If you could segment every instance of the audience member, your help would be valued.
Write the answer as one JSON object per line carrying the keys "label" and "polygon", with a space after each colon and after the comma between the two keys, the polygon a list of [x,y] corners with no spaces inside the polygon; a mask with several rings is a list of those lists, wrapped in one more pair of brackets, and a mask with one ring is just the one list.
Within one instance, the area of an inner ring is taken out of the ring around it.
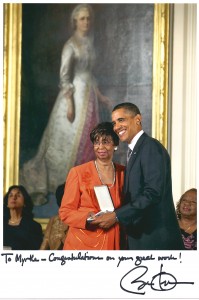
{"label": "audience member", "polygon": [[[62,250],[65,240],[66,236],[69,226],[61,221],[59,215],[55,215],[57,216],[54,216],[50,219],[45,231],[45,233],[42,244],[41,245],[40,250]],[[60,207],[64,191],[65,184],[61,184],[56,190],[56,194],[57,204]]]}
{"label": "audience member", "polygon": [[13,250],[39,250],[43,237],[41,225],[37,222],[33,220],[33,216],[32,211],[33,205],[30,196],[24,187],[20,185],[14,185],[9,187],[8,191],[4,197],[4,209],[3,240],[3,244],[5,248],[9,248]]}
{"label": "audience member", "polygon": [[180,228],[184,244],[186,250],[197,250],[197,189],[193,188],[188,190],[187,190],[181,197],[176,206],[176,211]]}
{"label": "audience member", "polygon": [[124,167],[112,161],[114,151],[116,150],[120,140],[113,130],[112,124],[109,122],[99,123],[91,132],[90,136],[93,146],[96,159],[72,168],[67,176],[66,185],[59,213],[61,220],[67,224],[69,224],[69,230],[65,241],[64,248],[66,250],[119,250],[121,246],[120,243],[120,227],[117,223],[108,230],[99,228],[98,226],[93,226],[92,223],[88,223],[87,218],[91,217],[96,218],[94,215],[100,211],[100,207],[94,191],[94,186],[106,185],[108,188],[113,201],[114,207],[117,208],[121,206],[122,194],[122,190],[124,179]]}

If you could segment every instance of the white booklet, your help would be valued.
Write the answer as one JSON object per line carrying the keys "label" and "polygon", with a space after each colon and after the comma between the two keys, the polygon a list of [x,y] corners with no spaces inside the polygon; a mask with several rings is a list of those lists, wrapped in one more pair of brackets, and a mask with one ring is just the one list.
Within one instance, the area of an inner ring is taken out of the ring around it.
{"label": "white booklet", "polygon": [[101,210],[102,211],[106,212],[107,211],[111,212],[115,210],[114,209],[113,203],[108,187],[106,185],[103,185],[99,186],[94,186],[94,190]]}
{"label": "white booklet", "polygon": [[[100,207],[101,211],[96,214],[95,213],[95,217],[107,212],[111,212],[115,210],[114,209],[113,203],[108,187],[106,185],[102,185],[100,186],[94,186],[94,190]],[[90,217],[86,220],[89,222],[95,219],[92,217]]]}

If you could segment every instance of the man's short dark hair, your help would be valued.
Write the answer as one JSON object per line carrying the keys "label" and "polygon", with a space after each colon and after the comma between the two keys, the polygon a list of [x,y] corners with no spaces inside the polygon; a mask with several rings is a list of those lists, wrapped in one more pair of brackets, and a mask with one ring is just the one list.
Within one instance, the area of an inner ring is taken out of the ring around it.
{"label": "man's short dark hair", "polygon": [[132,113],[134,116],[138,114],[141,114],[139,109],[135,104],[128,102],[125,102],[121,103],[115,106],[112,111],[113,112],[119,109],[121,109],[121,108],[126,110]]}

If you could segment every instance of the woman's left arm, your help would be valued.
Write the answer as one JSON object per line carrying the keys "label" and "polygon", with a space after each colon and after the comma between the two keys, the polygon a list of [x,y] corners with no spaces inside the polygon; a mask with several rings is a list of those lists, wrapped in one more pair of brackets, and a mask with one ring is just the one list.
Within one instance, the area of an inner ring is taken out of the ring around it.
{"label": "woman's left arm", "polygon": [[88,206],[88,208],[84,207],[84,209],[79,209],[82,204],[82,194],[80,191],[80,185],[78,176],[77,171],[73,168],[72,168],[69,173],[66,181],[64,194],[61,205],[59,211],[59,215],[61,220],[66,224],[67,224],[72,227],[80,228],[85,229],[86,227],[86,220],[91,210]]}
{"label": "woman's left arm", "polygon": [[30,250],[39,250],[42,243],[43,237],[42,228],[40,224],[38,222],[32,221],[32,225],[30,227],[30,237],[29,235]]}

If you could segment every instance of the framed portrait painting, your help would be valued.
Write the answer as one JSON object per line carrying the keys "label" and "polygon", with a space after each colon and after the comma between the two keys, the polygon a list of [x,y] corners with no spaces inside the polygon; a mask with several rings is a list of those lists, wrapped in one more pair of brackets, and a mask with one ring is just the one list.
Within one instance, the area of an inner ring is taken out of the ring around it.
{"label": "framed portrait painting", "polygon": [[[90,4],[93,12],[92,27],[92,33],[84,46],[86,50],[83,63],[87,64],[89,70],[83,80],[84,86],[77,82],[75,88],[72,81],[76,67],[70,56],[66,64],[68,87],[65,86],[61,77],[62,71],[63,49],[74,33],[71,21],[71,16],[76,4],[18,4],[6,3],[4,7],[4,184],[4,194],[10,185],[19,183],[24,185],[30,193],[34,204],[34,214],[44,227],[51,216],[57,213],[58,209],[55,196],[56,188],[64,182],[71,167],[93,159],[92,147],[89,137],[89,132],[98,121],[111,121],[111,111],[113,107],[121,102],[132,102],[138,106],[143,116],[143,127],[146,132],[156,138],[167,147],[168,143],[168,114],[169,108],[168,93],[170,12],[171,4]],[[67,92],[73,91],[81,100],[75,110],[75,120],[71,121],[67,115],[61,92],[63,85]],[[92,101],[88,103],[87,87],[94,81],[97,88],[97,94],[90,95],[90,100],[97,96],[98,102],[97,108],[93,106]],[[125,145],[120,145],[114,160],[124,164],[126,157],[126,149]],[[100,98],[109,100],[103,102]]]}

